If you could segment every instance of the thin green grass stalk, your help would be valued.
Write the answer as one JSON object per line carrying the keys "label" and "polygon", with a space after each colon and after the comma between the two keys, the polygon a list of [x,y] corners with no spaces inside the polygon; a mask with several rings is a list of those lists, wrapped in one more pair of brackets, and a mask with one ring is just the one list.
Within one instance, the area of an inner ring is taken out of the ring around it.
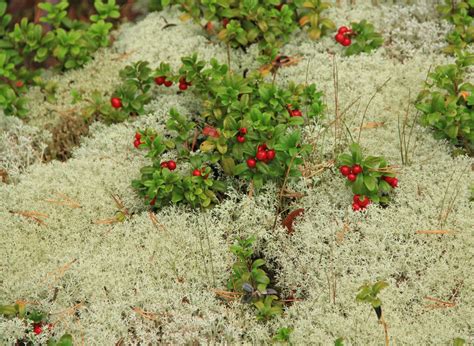
{"label": "thin green grass stalk", "polygon": [[206,212],[203,212],[203,215],[205,227],[205,234],[209,252],[210,262],[211,268],[211,272],[213,283],[213,287],[217,287],[216,284],[215,274],[213,262],[212,250],[209,237],[207,221]]}
{"label": "thin green grass stalk", "polygon": [[358,139],[357,142],[360,143],[360,139],[363,126],[366,115],[369,107],[375,97],[382,89],[391,79],[393,77],[389,77],[383,84],[376,88],[375,92],[374,92],[366,106],[361,122],[359,129]]}
{"label": "thin green grass stalk", "polygon": [[469,169],[470,164],[465,168],[467,169],[462,170],[456,182],[455,188],[449,201],[448,202],[444,215],[441,219],[440,222],[440,228],[444,227],[449,216],[453,209],[458,196],[462,185],[460,184],[461,180]]}
{"label": "thin green grass stalk", "polygon": [[[207,282],[210,282],[210,278],[208,269],[206,263],[206,258],[204,250],[203,243],[201,237],[200,227],[197,227],[198,233],[199,242],[201,253],[201,255],[204,267],[207,280]],[[198,218],[199,220],[199,217]],[[198,224],[199,226],[199,223]]]}

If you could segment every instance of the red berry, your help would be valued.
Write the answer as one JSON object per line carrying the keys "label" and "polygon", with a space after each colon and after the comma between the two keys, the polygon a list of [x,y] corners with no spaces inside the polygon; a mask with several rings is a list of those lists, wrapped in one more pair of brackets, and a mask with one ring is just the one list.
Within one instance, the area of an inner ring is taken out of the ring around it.
{"label": "red berry", "polygon": [[140,140],[141,139],[135,139],[134,143],[134,147],[138,149],[141,144],[142,144]]}
{"label": "red berry", "polygon": [[156,197],[155,197],[150,201],[150,205],[153,206],[155,205],[156,201]]}
{"label": "red berry", "polygon": [[268,148],[267,147],[265,143],[263,144],[258,146],[257,150],[258,152],[263,151],[264,151]]}
{"label": "red berry", "polygon": [[349,31],[349,30],[350,29],[345,26],[341,26],[338,30],[338,34],[343,34]]}
{"label": "red berry", "polygon": [[240,135],[239,134],[236,138],[239,143],[244,143],[245,141],[245,137]]}
{"label": "red berry", "polygon": [[394,177],[384,176],[381,178],[386,181],[392,188],[394,188],[398,187],[398,179]]}
{"label": "red berry", "polygon": [[393,181],[389,184],[393,187],[391,188],[397,188],[398,186],[398,179],[394,177],[392,180]]}
{"label": "red berry", "polygon": [[361,173],[363,170],[361,166],[359,165],[355,165],[352,167],[352,171],[351,172],[356,175]]}
{"label": "red berry", "polygon": [[160,162],[160,166],[163,168],[170,168],[168,166],[168,162],[166,161],[161,163]]}
{"label": "red berry", "polygon": [[248,158],[246,162],[248,167],[251,168],[255,168],[256,166],[256,160],[253,158]]}
{"label": "red berry", "polygon": [[180,83],[179,85],[179,89],[183,91],[187,90],[188,86],[188,85],[184,83]]}
{"label": "red berry", "polygon": [[344,46],[350,46],[351,44],[351,39],[347,37],[345,37],[341,43]]}
{"label": "red berry", "polygon": [[359,200],[359,203],[358,203],[361,208],[365,209],[370,203],[370,199],[366,196],[365,195],[363,200]]}
{"label": "red berry", "polygon": [[167,165],[168,169],[172,171],[176,169],[176,165],[177,166],[175,161],[171,160],[167,162]]}
{"label": "red berry", "polygon": [[298,117],[302,116],[302,112],[300,110],[296,109],[297,110],[292,110],[291,112],[291,116],[294,117]]}
{"label": "red berry", "polygon": [[354,194],[353,202],[357,204],[363,209],[367,207],[370,203],[370,199],[366,196],[362,196],[363,199],[361,199],[361,195],[356,194],[355,196]]}
{"label": "red berry", "polygon": [[353,198],[353,202],[359,204],[360,200],[360,196],[359,194],[355,194]]}
{"label": "red berry", "polygon": [[352,174],[350,174],[347,176],[348,180],[352,182],[356,180],[357,176],[356,178],[356,175],[355,175],[351,173]]}
{"label": "red berry", "polygon": [[166,81],[166,77],[164,76],[160,76],[155,78],[155,83],[158,85],[163,85]]}
{"label": "red berry", "polygon": [[265,161],[267,158],[267,152],[263,151],[258,151],[256,155],[256,159],[260,161]]}
{"label": "red berry", "polygon": [[344,165],[340,167],[340,171],[343,176],[348,176],[351,172],[351,171],[350,167],[349,167],[345,165]]}
{"label": "red berry", "polygon": [[357,203],[353,203],[352,206],[353,211],[360,211],[361,209],[361,208]]}
{"label": "red berry", "polygon": [[114,97],[112,98],[111,99],[111,103],[112,107],[117,109],[122,107],[122,102],[120,98]]}
{"label": "red berry", "polygon": [[270,161],[274,159],[276,155],[276,154],[275,150],[271,149],[266,152],[267,156],[267,160]]}
{"label": "red berry", "polygon": [[38,335],[42,333],[42,328],[41,324],[34,324],[33,327],[33,331],[35,335]]}
{"label": "red berry", "polygon": [[226,28],[229,22],[229,19],[228,18],[224,18],[223,20],[222,18],[222,24],[224,28]]}
{"label": "red berry", "polygon": [[344,41],[345,36],[343,34],[339,33],[335,35],[335,39],[338,43],[342,43],[343,39]]}
{"label": "red berry", "polygon": [[16,87],[20,88],[24,86],[24,82],[20,80],[18,81],[17,81],[15,85],[16,85]]}
{"label": "red berry", "polygon": [[241,135],[246,135],[248,131],[247,128],[241,128],[240,127],[239,132]]}
{"label": "red berry", "polygon": [[141,134],[137,132],[135,135],[135,139],[140,140],[141,138]]}
{"label": "red berry", "polygon": [[172,86],[173,82],[169,80],[166,80],[164,83],[165,86],[168,87]]}
{"label": "red berry", "polygon": [[201,171],[198,169],[194,169],[192,173],[193,176],[201,176]]}

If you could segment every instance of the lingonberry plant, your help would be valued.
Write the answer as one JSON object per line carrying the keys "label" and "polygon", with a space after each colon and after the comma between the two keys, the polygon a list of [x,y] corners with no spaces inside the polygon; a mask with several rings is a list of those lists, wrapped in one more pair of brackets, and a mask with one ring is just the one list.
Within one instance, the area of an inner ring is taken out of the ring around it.
{"label": "lingonberry plant", "polygon": [[367,303],[371,305],[375,312],[377,316],[379,323],[383,326],[385,337],[385,345],[389,345],[388,325],[385,321],[384,316],[382,310],[382,302],[378,295],[381,290],[389,286],[387,282],[383,281],[378,281],[373,284],[367,283],[360,287],[358,292],[356,296],[356,301]]}
{"label": "lingonberry plant", "polygon": [[275,316],[282,314],[282,305],[278,300],[277,292],[273,289],[268,287],[270,284],[270,279],[265,271],[262,269],[266,262],[262,259],[253,259],[254,252],[253,245],[255,241],[254,237],[240,240],[231,247],[231,252],[237,257],[236,261],[232,267],[232,274],[227,286],[230,291],[242,294],[242,303],[252,303],[257,309],[257,319],[262,320],[267,320]]}
{"label": "lingonberry plant", "polygon": [[68,1],[62,0],[56,4],[47,2],[38,4],[38,7],[47,13],[39,20],[48,26],[48,30],[44,30],[40,24],[29,22],[25,17],[12,28],[11,23],[11,15],[6,13],[7,5],[5,1],[0,0],[0,106],[7,115],[16,115],[24,118],[28,112],[24,95],[29,85],[38,85],[41,80],[41,70],[53,65],[59,70],[71,69],[81,67],[91,59],[91,54],[101,47],[106,47],[109,43],[108,35],[113,25],[107,20],[119,17],[118,7],[113,0],[104,3],[100,0],[94,2],[97,14],[90,16],[91,23],[70,20],[67,16]]}
{"label": "lingonberry plant", "polygon": [[69,334],[64,334],[61,338],[57,339],[54,338],[54,325],[48,321],[48,314],[36,309],[29,309],[24,302],[18,302],[11,305],[0,305],[0,315],[6,318],[11,319],[16,318],[21,320],[25,327],[25,333],[23,339],[17,341],[17,345],[30,345],[39,344],[38,338],[46,336],[48,346],[72,346],[73,344],[72,336]]}
{"label": "lingonberry plant", "polygon": [[287,327],[282,327],[277,330],[276,334],[273,338],[274,341],[281,343],[285,343],[289,345],[291,345],[290,338],[292,331],[293,333],[293,328]]}
{"label": "lingonberry plant", "polygon": [[[229,72],[227,65],[222,65],[213,59],[207,69],[205,61],[199,61],[195,55],[181,59],[183,64],[174,76],[165,64],[156,75],[171,80],[181,80],[192,86],[191,91],[202,100],[202,106],[192,117],[187,117],[172,108],[167,125],[167,132],[163,138],[150,130],[140,132],[142,144],[136,146],[140,149],[149,150],[147,155],[153,162],[152,166],[143,168],[141,179],[134,181],[133,185],[148,202],[157,197],[157,207],[169,201],[173,203],[190,202],[194,206],[208,207],[217,201],[229,181],[225,177],[237,177],[251,182],[255,189],[261,188],[266,181],[273,180],[279,182],[286,176],[291,178],[300,176],[301,172],[298,168],[312,148],[308,145],[304,144],[299,127],[305,123],[321,117],[323,106],[321,99],[322,95],[313,84],[307,86],[290,83],[287,88],[281,88],[263,81],[257,73],[252,73],[245,77]],[[176,172],[169,173],[166,167],[161,166],[163,153],[172,150],[176,158],[177,167]],[[163,186],[163,174],[169,175],[168,187]],[[182,184],[185,179],[188,187],[184,190]]]}
{"label": "lingonberry plant", "polygon": [[376,313],[378,319],[380,320],[382,317],[382,302],[378,296],[381,290],[389,286],[387,282],[383,281],[378,281],[373,284],[369,283],[365,284],[359,288],[359,292],[357,293],[356,300],[362,302],[368,303],[372,306]]}
{"label": "lingonberry plant", "polygon": [[184,0],[161,0],[160,5],[155,2],[154,8],[161,10],[165,5],[178,4],[181,11],[185,12],[185,17],[193,18],[195,22],[202,24],[209,34],[216,35],[222,41],[234,48],[247,46],[254,43],[259,43],[261,49],[265,55],[274,55],[277,49],[289,39],[289,35],[298,28],[298,22],[301,27],[307,27],[308,34],[313,39],[318,39],[327,32],[335,29],[334,23],[329,19],[323,16],[323,12],[331,6],[329,2],[318,0],[299,0],[288,2],[280,0],[209,1],[203,0],[198,1]]}
{"label": "lingonberry plant", "polygon": [[445,138],[451,141],[454,145],[464,147],[467,152],[472,155],[474,152],[474,85],[466,79],[466,73],[468,68],[474,65],[474,55],[469,53],[464,53],[458,52],[458,57],[455,64],[444,65],[436,67],[434,71],[429,74],[429,79],[425,82],[425,87],[419,94],[415,102],[416,108],[422,112],[421,122],[424,126],[428,126],[434,130],[435,137],[439,139]]}
{"label": "lingonberry plant", "polygon": [[379,48],[383,43],[383,38],[380,33],[375,32],[374,25],[364,20],[363,21],[351,23],[351,28],[342,25],[335,36],[336,42],[348,48],[345,49],[345,55],[349,56],[351,55],[363,53],[368,53],[375,49]]}
{"label": "lingonberry plant", "polygon": [[370,203],[378,203],[385,205],[389,203],[390,199],[389,192],[398,186],[398,180],[395,176],[394,172],[383,157],[368,156],[364,158],[359,144],[353,143],[350,147],[350,154],[346,153],[342,154],[338,157],[338,165],[340,173],[347,178],[346,185],[351,187],[354,194],[352,207],[354,211],[364,210]]}
{"label": "lingonberry plant", "polygon": [[474,1],[470,0],[463,0],[459,1],[445,0],[445,3],[437,6],[438,12],[449,22],[454,25],[453,30],[448,33],[446,37],[448,44],[448,46],[444,48],[444,53],[453,54],[457,51],[465,48],[474,41]]}

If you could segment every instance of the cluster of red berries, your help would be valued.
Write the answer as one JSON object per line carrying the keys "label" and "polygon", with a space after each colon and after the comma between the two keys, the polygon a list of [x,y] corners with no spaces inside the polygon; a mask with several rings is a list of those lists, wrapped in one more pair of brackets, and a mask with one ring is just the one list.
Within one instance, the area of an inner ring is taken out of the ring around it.
{"label": "cluster of red berries", "polygon": [[239,129],[239,133],[236,137],[237,142],[242,143],[244,143],[246,139],[245,140],[245,135],[246,135],[248,131],[247,128],[241,128]]}
{"label": "cluster of red berries", "polygon": [[353,31],[345,26],[341,26],[338,30],[338,32],[335,36],[335,40],[339,43],[344,46],[348,46],[351,45],[351,36],[354,34]]}
{"label": "cluster of red berries", "polygon": [[177,166],[176,162],[172,160],[168,160],[170,161],[165,161],[160,164],[161,167],[163,168],[167,168],[171,171],[175,170]]}
{"label": "cluster of red berries", "polygon": [[301,117],[303,115],[301,111],[298,109],[292,109],[292,105],[290,104],[288,104],[287,107],[287,109],[289,113],[290,117]]}
{"label": "cluster of red berries", "polygon": [[171,87],[173,83],[171,80],[167,80],[166,77],[167,76],[159,76],[154,78],[155,82],[158,85],[165,85],[167,87]]}
{"label": "cluster of red berries", "polygon": [[141,134],[137,132],[135,135],[135,138],[134,143],[133,143],[135,148],[137,148],[142,144],[141,139]]}
{"label": "cluster of red berries", "polygon": [[263,162],[268,163],[274,159],[276,155],[276,153],[274,149],[268,149],[266,145],[267,144],[263,144],[258,146],[257,153],[255,157],[255,158],[250,157],[252,158],[247,159],[246,163],[249,168],[255,168],[256,166],[257,160]]}
{"label": "cluster of red berries", "polygon": [[[45,325],[46,324],[41,322],[39,323],[34,323],[33,326],[33,333],[36,335],[38,335],[42,333],[43,331],[43,325]],[[47,326],[50,331],[53,327],[53,324],[49,323],[48,322]]]}
{"label": "cluster of red berries", "polygon": [[[366,196],[362,196],[358,194],[355,194],[353,198],[353,202],[352,207],[354,211],[359,211],[364,209],[371,203],[370,199]],[[363,198],[361,201],[361,197]]]}
{"label": "cluster of red berries", "polygon": [[383,176],[382,179],[388,183],[392,188],[394,188],[398,187],[398,179],[395,177]]}
{"label": "cluster of red berries", "polygon": [[122,100],[120,98],[116,97],[112,97],[111,99],[111,103],[112,107],[117,109],[122,107]]}
{"label": "cluster of red berries", "polygon": [[181,91],[185,91],[188,87],[192,85],[191,82],[187,82],[185,77],[181,77],[179,80],[179,88]]}
{"label": "cluster of red berries", "polygon": [[351,167],[344,165],[340,167],[340,171],[343,176],[346,176],[348,180],[352,182],[356,180],[358,174],[362,173],[364,171],[363,170],[361,166],[356,164]]}

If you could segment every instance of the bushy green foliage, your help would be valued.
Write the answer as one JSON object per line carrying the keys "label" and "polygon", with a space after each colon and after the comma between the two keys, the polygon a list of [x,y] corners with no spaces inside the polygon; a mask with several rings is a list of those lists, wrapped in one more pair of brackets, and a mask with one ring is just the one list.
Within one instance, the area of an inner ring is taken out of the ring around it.
{"label": "bushy green foliage", "polygon": [[380,33],[376,32],[373,24],[370,23],[365,20],[359,22],[355,22],[351,23],[352,35],[351,33],[352,42],[350,46],[345,50],[345,55],[349,56],[362,53],[368,53],[380,47],[384,42],[383,38]]}
{"label": "bushy green foliage", "polygon": [[330,7],[330,3],[319,0],[312,0],[308,1],[300,0],[289,2],[278,0],[260,1],[262,0],[227,1],[161,0],[161,2],[154,1],[153,7],[159,10],[170,4],[178,4],[180,9],[186,13],[185,17],[190,17],[200,24],[203,19],[206,23],[205,27],[210,34],[216,34],[219,39],[234,48],[247,46],[258,42],[262,51],[267,55],[275,55],[278,48],[288,41],[290,34],[298,28],[298,20],[301,27],[308,27],[308,34],[313,39],[318,39],[327,32],[334,29],[335,25],[330,19],[323,17],[323,12]]}
{"label": "bushy green foliage", "polygon": [[232,268],[232,275],[226,287],[233,292],[237,292],[242,294],[242,302],[247,303],[252,303],[257,309],[257,319],[262,320],[267,320],[275,316],[282,314],[282,305],[278,300],[277,292],[273,289],[267,287],[270,285],[270,279],[264,269],[262,269],[266,262],[262,259],[253,259],[254,251],[253,249],[254,237],[240,240],[230,248],[232,252],[237,258]]}
{"label": "bushy green foliage", "polygon": [[90,17],[91,23],[70,20],[67,16],[68,1],[62,0],[58,4],[40,3],[39,8],[45,11],[46,15],[40,18],[41,22],[48,26],[49,30],[44,30],[40,24],[29,22],[25,17],[12,28],[10,15],[6,13],[7,3],[0,0],[0,108],[4,109],[5,114],[23,117],[27,115],[26,101],[23,96],[27,85],[37,85],[42,83],[40,76],[43,68],[53,65],[59,70],[65,70],[80,67],[87,63],[91,58],[91,54],[101,47],[109,45],[109,35],[112,25],[108,20],[118,18],[120,14],[114,0],[108,0],[107,4],[99,0],[94,3],[97,13]]}
{"label": "bushy green foliage", "polygon": [[278,329],[276,334],[273,338],[273,340],[281,343],[285,343],[289,345],[291,345],[290,340],[291,333],[293,332],[293,328],[287,327],[283,327]]}
{"label": "bushy green foliage", "polygon": [[25,327],[25,336],[22,340],[17,340],[17,344],[22,345],[33,345],[39,342],[38,338],[42,336],[42,334],[47,334],[49,338],[47,341],[47,346],[73,346],[73,340],[71,334],[65,334],[57,340],[53,338],[54,332],[52,331],[53,325],[48,320],[48,314],[42,311],[35,309],[31,309],[23,302],[18,302],[11,305],[0,305],[0,315],[9,319],[16,318],[21,320]]}
{"label": "bushy green foliage", "polygon": [[356,300],[360,302],[364,302],[369,304],[373,307],[376,312],[378,319],[380,319],[382,315],[382,311],[381,308],[382,302],[378,295],[381,290],[389,286],[387,282],[383,281],[378,281],[373,284],[369,283],[365,284],[359,288],[359,291],[356,296]]}
{"label": "bushy green foliage", "polygon": [[[184,80],[191,85],[191,91],[202,100],[202,107],[189,117],[182,115],[176,110],[172,109],[167,124],[167,132],[165,139],[148,130],[140,133],[144,140],[140,148],[149,150],[147,157],[153,160],[153,165],[142,168],[142,179],[134,181],[133,185],[148,202],[156,197],[160,206],[170,201],[174,203],[183,202],[207,207],[218,200],[209,190],[221,193],[225,188],[226,183],[225,177],[236,177],[251,181],[256,189],[261,188],[266,181],[273,180],[281,182],[287,174],[290,178],[301,176],[299,166],[303,163],[303,159],[311,150],[311,146],[304,143],[299,127],[313,119],[321,118],[323,107],[321,93],[317,91],[315,85],[297,85],[291,82],[286,89],[264,82],[259,74],[252,73],[244,77],[228,71],[227,65],[221,65],[214,58],[208,67],[194,55],[182,59],[183,64],[177,76],[172,76],[168,65],[162,64],[156,73],[160,76],[166,74],[167,78]],[[186,171],[169,172],[167,168],[162,167],[162,154],[173,148],[177,153],[177,165],[187,167]],[[272,152],[268,159],[258,159],[259,151]],[[204,170],[200,177],[190,177],[192,169]],[[188,190],[196,188],[195,194]],[[253,165],[247,160],[255,160]]]}
{"label": "bushy green foliage", "polygon": [[446,39],[448,42],[448,46],[444,48],[444,52],[450,54],[454,54],[457,50],[465,48],[474,41],[474,0],[463,0],[459,1],[445,0],[445,3],[437,6],[438,12],[447,20],[454,25],[454,29],[446,35]]}
{"label": "bushy green foliage", "polygon": [[428,79],[425,84],[425,88],[420,92],[416,100],[416,108],[422,112],[421,123],[433,129],[435,137],[439,139],[446,138],[455,145],[464,147],[471,155],[474,151],[474,85],[466,79],[466,72],[468,68],[474,64],[474,55],[467,53],[458,53],[458,58],[455,64],[437,66],[434,71],[429,74]]}
{"label": "bushy green foliage", "polygon": [[[395,175],[384,158],[375,156],[363,156],[362,151],[358,143],[353,143],[350,147],[350,153],[345,153],[338,156],[338,167],[343,171],[343,167],[347,167],[351,169],[350,174],[344,174],[347,178],[346,185],[351,187],[352,191],[356,197],[353,203],[356,203],[357,197],[363,201],[367,197],[370,202],[383,204],[384,205],[389,203],[390,199],[389,193],[396,187],[398,182],[395,177]],[[360,173],[353,173],[355,166],[360,166]],[[351,174],[355,176],[355,180],[350,179]]]}

